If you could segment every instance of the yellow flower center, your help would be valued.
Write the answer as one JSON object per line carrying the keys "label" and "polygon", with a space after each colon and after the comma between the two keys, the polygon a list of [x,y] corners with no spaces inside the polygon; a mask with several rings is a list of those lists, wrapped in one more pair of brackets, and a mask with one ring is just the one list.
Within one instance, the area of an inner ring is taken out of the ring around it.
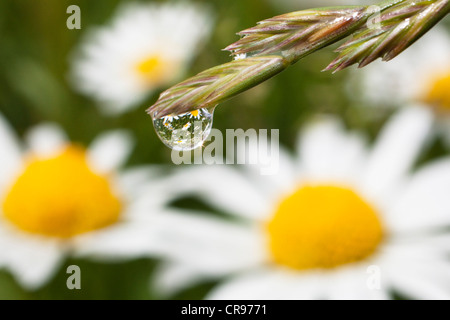
{"label": "yellow flower center", "polygon": [[373,253],[382,240],[383,236],[383,228],[374,209],[353,191],[349,189],[340,187],[323,185],[324,186],[306,186],[299,189],[281,202],[272,219],[268,224],[269,244],[274,261],[279,264],[298,270],[313,269],[328,269],[341,265],[365,259]]}
{"label": "yellow flower center", "polygon": [[446,74],[437,77],[432,81],[432,85],[430,89],[427,93],[424,98],[425,102],[435,105],[439,109],[445,111],[450,112],[450,72]]}
{"label": "yellow flower center", "polygon": [[159,85],[169,81],[174,77],[175,67],[172,62],[159,55],[152,55],[140,61],[136,65],[136,70],[141,79],[146,83],[152,85]]}
{"label": "yellow flower center", "polygon": [[45,159],[32,159],[13,185],[7,194],[3,204],[3,212],[5,217],[19,229],[31,233],[60,238],[68,238],[78,234],[102,228],[115,223],[119,217],[122,205],[118,198],[113,193],[106,177],[101,176],[91,171],[86,160],[85,151],[79,147],[69,146],[59,154],[51,158]]}

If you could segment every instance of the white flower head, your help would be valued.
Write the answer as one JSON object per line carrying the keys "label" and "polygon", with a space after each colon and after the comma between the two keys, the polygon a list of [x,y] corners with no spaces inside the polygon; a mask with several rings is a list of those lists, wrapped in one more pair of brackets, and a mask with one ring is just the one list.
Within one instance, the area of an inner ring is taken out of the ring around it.
{"label": "white flower head", "polygon": [[425,103],[436,111],[437,129],[443,129],[445,133],[444,137],[450,141],[450,34],[443,28],[437,26],[431,30],[409,48],[394,59],[388,62],[376,61],[370,65],[354,72],[353,79],[361,85],[362,95],[365,99],[378,107],[395,107],[413,103]]}
{"label": "white flower head", "polygon": [[98,100],[102,109],[105,113],[114,114],[122,112],[134,107],[149,94],[160,87],[169,85],[177,80],[184,72],[202,43],[211,31],[212,21],[210,12],[203,7],[185,2],[177,3],[153,4],[144,4],[132,3],[121,6],[110,25],[92,30],[83,42],[79,51],[72,61],[72,82],[82,92]]}
{"label": "white flower head", "polygon": [[[411,170],[431,130],[432,120],[431,110],[418,106],[411,106],[395,116],[384,128],[374,146],[369,150],[362,135],[346,132],[340,122],[335,119],[317,122],[302,132],[299,140],[297,157],[292,157],[281,149],[279,174],[263,177],[255,166],[244,166],[241,173],[233,168],[221,166],[205,166],[179,172],[173,179],[179,179],[178,188],[187,192],[194,192],[213,205],[234,215],[237,219],[227,220],[203,214],[187,214],[172,217],[171,229],[167,227],[166,243],[172,247],[169,262],[159,272],[158,285],[169,291],[202,278],[228,276],[206,298],[215,299],[386,299],[392,290],[417,299],[450,298],[450,263],[448,259],[450,234],[441,232],[450,225],[450,159],[446,158],[423,167],[413,174]],[[183,181],[196,181],[187,187]]]}
{"label": "white flower head", "polygon": [[64,134],[58,126],[49,124],[36,127],[29,132],[25,143],[19,143],[6,122],[0,116],[0,146],[2,153],[0,160],[0,267],[8,269],[25,288],[34,289],[46,283],[69,254],[109,259],[122,259],[157,254],[160,243],[157,239],[158,217],[162,212],[169,193],[161,190],[162,179],[155,168],[146,168],[119,170],[127,159],[132,147],[132,139],[128,133],[121,130],[104,133],[94,140],[88,149],[68,141]]}

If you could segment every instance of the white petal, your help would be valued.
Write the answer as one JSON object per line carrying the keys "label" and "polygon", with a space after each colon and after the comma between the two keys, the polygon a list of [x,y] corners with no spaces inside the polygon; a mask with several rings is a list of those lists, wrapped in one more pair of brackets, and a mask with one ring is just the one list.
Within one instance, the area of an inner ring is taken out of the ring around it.
{"label": "white petal", "polygon": [[406,108],[392,118],[385,127],[380,134],[369,158],[362,182],[362,186],[366,193],[371,195],[373,199],[380,202],[385,201],[409,171],[415,162],[427,139],[431,130],[433,121],[433,117],[429,108],[418,106],[412,106]]}
{"label": "white petal", "polygon": [[10,182],[10,181],[20,169],[22,166],[22,153],[20,149],[20,146],[11,128],[4,118],[0,114],[0,146],[1,150],[0,165],[0,193]]}
{"label": "white petal", "polygon": [[31,152],[35,155],[45,158],[51,156],[60,151],[66,144],[67,138],[65,134],[60,127],[55,124],[44,124],[33,128],[27,133],[26,138],[27,145],[29,146]]}
{"label": "white petal", "polygon": [[296,191],[300,184],[306,179],[303,168],[293,156],[284,148],[280,145],[279,151],[275,156],[279,159],[273,162],[278,163],[279,169],[277,174],[267,175],[260,175],[260,169],[255,170],[254,166],[244,166],[245,173],[255,186],[263,195],[267,202],[271,204],[272,209],[267,212],[266,218],[273,214],[274,206],[278,204],[280,200]]}
{"label": "white petal", "polygon": [[450,186],[450,157],[428,165],[415,174],[406,186],[397,202],[393,206],[387,213],[385,218],[395,233],[414,230],[425,230],[431,228],[442,228],[450,226],[450,198],[449,194]]}
{"label": "white petal", "polygon": [[319,299],[323,291],[323,279],[319,276],[307,272],[303,275],[299,274],[293,274],[286,271],[274,270],[256,270],[234,277],[215,288],[208,294],[207,299],[216,300],[276,300],[281,299],[286,300],[291,299],[300,300]]}
{"label": "white petal", "polygon": [[436,26],[422,37],[407,50],[397,57],[388,63],[381,61],[376,61],[370,65],[360,70],[355,70],[354,75],[358,83],[351,82],[353,86],[352,91],[355,85],[360,85],[364,95],[365,101],[374,102],[377,107],[396,106],[403,105],[411,101],[419,101],[429,92],[430,86],[439,74],[448,71],[450,66],[450,61],[448,52],[450,51],[450,39],[448,31],[441,27]]}
{"label": "white petal", "polygon": [[[138,219],[146,219],[150,218],[154,215],[160,213],[172,200],[176,199],[177,194],[173,192],[167,182],[163,177],[159,179],[156,179],[149,183],[143,185],[139,188],[134,187],[126,191],[126,207],[124,208],[123,217],[134,220]],[[132,194],[129,194],[134,190],[136,191]],[[123,191],[123,186],[120,187]]]}
{"label": "white petal", "polygon": [[7,229],[2,226],[0,240],[0,264],[9,269],[19,283],[28,289],[33,290],[38,288],[46,283],[56,272],[62,261],[63,255],[63,251],[59,243],[55,241],[33,236],[22,234],[17,231],[13,232]]}
{"label": "white petal", "polygon": [[111,172],[117,169],[125,163],[132,150],[133,142],[130,134],[124,131],[117,130],[103,134],[99,137],[90,145],[88,155],[88,160],[96,171],[103,173]]}
{"label": "white petal", "polygon": [[140,186],[148,183],[155,179],[159,178],[161,176],[161,172],[165,168],[158,166],[154,166],[148,166],[134,167],[125,171],[121,172],[118,178],[119,183],[126,189],[135,188],[139,189]]}
{"label": "white petal", "polygon": [[429,247],[429,248],[433,248],[437,251],[446,252],[450,252],[450,233],[436,233],[438,234],[428,235],[427,233],[427,236],[420,239],[420,242]]}
{"label": "white petal", "polygon": [[387,293],[389,288],[386,285],[381,273],[376,279],[380,281],[379,286],[369,286],[369,281],[371,276],[378,276],[371,273],[369,268],[373,266],[369,264],[359,264],[356,266],[342,267],[343,270],[336,270],[335,275],[329,278],[328,283],[327,298],[334,300],[386,300],[390,298]]}
{"label": "white petal", "polygon": [[121,221],[116,225],[78,237],[73,241],[73,253],[78,256],[86,256],[93,257],[104,260],[119,260],[140,257],[150,256],[150,257],[158,255],[160,251],[160,239],[156,236],[155,223],[150,217],[146,220],[136,221]]}
{"label": "white petal", "polygon": [[444,287],[437,281],[430,281],[426,279],[418,278],[416,279],[418,273],[410,273],[408,272],[402,273],[398,270],[396,274],[392,279],[393,286],[403,294],[405,294],[409,297],[413,297],[414,299],[427,300],[450,300],[450,293],[448,289]]}
{"label": "white petal", "polygon": [[211,276],[218,276],[259,265],[267,260],[267,255],[264,238],[259,230],[210,216],[206,214],[198,214],[183,212],[178,213],[174,211],[165,213],[158,218],[156,232],[159,240],[158,244],[165,256],[169,259],[191,267]]}
{"label": "white petal", "polygon": [[199,166],[192,168],[176,171],[172,178],[168,183],[173,193],[198,195],[205,201],[212,205],[224,210],[228,213],[237,215],[242,217],[261,220],[267,216],[270,205],[264,197],[251,182],[247,180],[241,172],[227,166],[215,165],[209,165],[207,166]]}
{"label": "white petal", "polygon": [[[262,132],[253,131],[255,135],[247,134],[253,137],[245,141],[245,136],[237,134],[236,159],[236,163],[240,165],[244,164],[243,169],[247,171],[250,175],[251,179],[257,181],[269,197],[274,198],[278,198],[280,194],[290,191],[297,184],[299,168],[296,168],[296,164],[291,154],[278,143],[278,133],[271,133],[270,137]],[[235,139],[229,138],[227,133],[227,154],[231,153],[228,149]]]}
{"label": "white petal", "polygon": [[437,241],[437,235],[416,235],[418,236],[402,237],[395,238],[383,246],[379,260],[379,264],[394,265],[401,267],[403,267],[408,263],[413,264],[417,262],[422,262],[431,264],[446,260],[447,251],[446,247],[433,244],[433,240]]}
{"label": "white petal", "polygon": [[423,241],[419,238],[414,241],[409,241],[396,244],[392,243],[385,248],[383,260],[380,262],[384,277],[388,278],[389,282],[395,290],[409,297],[417,299],[450,299],[450,262],[447,256],[448,252],[440,248],[433,246],[426,242],[426,237]]}
{"label": "white petal", "polygon": [[349,183],[353,183],[358,176],[365,156],[365,143],[363,137],[349,133],[345,133],[342,123],[333,118],[319,120],[318,122],[311,125],[301,133],[299,140],[298,147],[299,156],[301,165],[304,172],[304,179],[312,181],[336,182],[343,181]]}
{"label": "white petal", "polygon": [[[95,30],[88,30],[87,37],[84,41],[77,55],[74,55],[71,76],[71,81],[78,90],[95,98],[101,105],[101,110],[110,115],[117,114],[136,107],[145,97],[155,91],[157,87],[169,85],[181,75],[211,29],[211,14],[202,7],[184,3],[154,4],[127,4],[117,8],[116,16],[109,25]],[[143,61],[155,56],[160,57],[167,61],[161,77],[158,81],[145,81],[144,77],[136,70],[136,66]]]}

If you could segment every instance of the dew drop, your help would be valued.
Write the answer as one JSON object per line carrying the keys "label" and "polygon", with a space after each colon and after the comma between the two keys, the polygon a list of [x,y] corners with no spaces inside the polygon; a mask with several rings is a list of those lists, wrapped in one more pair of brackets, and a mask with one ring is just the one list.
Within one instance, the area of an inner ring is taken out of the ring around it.
{"label": "dew drop", "polygon": [[195,149],[203,145],[203,143],[208,137],[212,128],[214,108],[204,108],[177,115],[169,115],[159,118],[153,119],[153,123],[156,133],[164,144],[174,150],[187,151]]}

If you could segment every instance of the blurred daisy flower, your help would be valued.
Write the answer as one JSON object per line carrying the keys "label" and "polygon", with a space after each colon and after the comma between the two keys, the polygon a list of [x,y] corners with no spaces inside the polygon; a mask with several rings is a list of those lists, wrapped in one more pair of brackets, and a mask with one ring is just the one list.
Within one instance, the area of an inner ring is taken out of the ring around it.
{"label": "blurred daisy flower", "polygon": [[444,28],[436,27],[424,36],[420,40],[399,56],[387,63],[378,61],[354,73],[354,78],[361,86],[364,98],[378,107],[395,107],[417,102],[424,103],[434,110],[437,121],[437,128],[443,135],[450,145],[450,35]]}
{"label": "blurred daisy flower", "polygon": [[164,192],[158,193],[157,185],[159,180],[156,169],[146,168],[130,169],[126,171],[119,170],[120,166],[125,162],[131,150],[132,142],[129,135],[122,131],[114,131],[103,134],[96,139],[87,150],[81,146],[67,141],[63,132],[56,125],[43,125],[31,130],[27,137],[26,145],[19,143],[5,121],[0,116],[0,146],[2,153],[0,160],[0,267],[7,268],[24,287],[34,289],[46,283],[60,265],[67,254],[82,256],[94,256],[98,258],[132,258],[142,255],[154,254],[159,241],[155,240],[158,213],[163,212],[162,207],[168,193]]}
{"label": "blurred daisy flower", "polygon": [[212,21],[210,12],[197,5],[185,3],[147,4],[134,3],[121,6],[111,24],[88,33],[88,37],[82,42],[79,52],[73,59],[72,70],[72,82],[80,91],[98,100],[104,112],[110,114],[117,114],[134,107],[151,93],[160,87],[170,85],[182,76],[200,45],[211,31]]}
{"label": "blurred daisy flower", "polygon": [[311,8],[323,7],[332,6],[339,6],[360,5],[369,5],[374,3],[374,1],[366,0],[346,0],[348,1],[342,0],[269,0],[273,5],[275,7],[288,11],[293,11],[306,9]]}
{"label": "blurred daisy flower", "polygon": [[[411,174],[411,170],[430,132],[432,121],[431,110],[418,106],[403,110],[388,122],[370,151],[366,146],[365,139],[358,134],[345,132],[341,123],[332,118],[317,122],[305,129],[299,140],[297,157],[293,158],[280,149],[280,165],[278,175],[261,176],[258,166],[243,166],[243,173],[226,166],[207,166],[181,171],[173,178],[178,180],[178,187],[197,194],[210,204],[232,214],[233,218],[227,219],[199,213],[185,214],[173,219],[166,231],[165,242],[172,245],[171,260],[159,272],[156,285],[170,292],[199,279],[228,276],[206,298],[215,299],[389,299],[392,291],[417,299],[450,298],[450,262],[448,258],[450,235],[442,232],[450,225],[450,159],[446,158],[427,165]],[[186,181],[194,181],[196,187]]]}

